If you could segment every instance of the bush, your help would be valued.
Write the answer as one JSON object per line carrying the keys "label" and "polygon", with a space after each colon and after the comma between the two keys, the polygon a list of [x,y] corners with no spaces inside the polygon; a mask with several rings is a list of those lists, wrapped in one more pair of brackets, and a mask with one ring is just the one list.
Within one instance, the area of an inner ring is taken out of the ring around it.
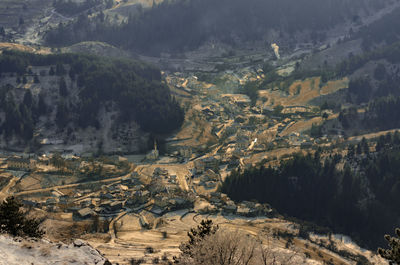
{"label": "bush", "polygon": [[144,259],[137,259],[137,260],[133,258],[130,260],[130,265],[139,265],[144,263],[145,262]]}
{"label": "bush", "polygon": [[150,246],[146,247],[146,248],[145,252],[149,254],[155,253],[154,252],[154,251],[153,247]]}

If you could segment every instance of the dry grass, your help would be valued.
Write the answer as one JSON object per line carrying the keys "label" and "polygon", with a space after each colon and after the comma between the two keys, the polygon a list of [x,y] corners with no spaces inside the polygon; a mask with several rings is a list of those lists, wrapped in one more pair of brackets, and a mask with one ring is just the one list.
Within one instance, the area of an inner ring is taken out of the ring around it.
{"label": "dry grass", "polygon": [[36,48],[29,46],[21,45],[23,44],[14,43],[0,42],[0,52],[2,52],[4,50],[16,50],[26,52],[41,54],[51,54],[51,52],[50,48],[44,47]]}
{"label": "dry grass", "polygon": [[389,133],[395,133],[396,131],[400,131],[400,127],[399,129],[394,129],[385,131],[381,131],[379,132],[366,134],[350,137],[347,139],[350,141],[361,141],[363,137],[364,138],[369,139],[377,138],[383,135],[385,135]]}
{"label": "dry grass", "polygon": [[287,95],[278,90],[263,90],[258,93],[261,98],[268,98],[268,104],[272,106],[282,105],[283,106],[307,106],[311,100],[326,95],[334,93],[344,88],[348,87],[349,78],[345,78],[338,80],[330,81],[326,84],[320,88],[321,77],[315,77],[311,78],[307,78],[304,81],[300,80],[295,81],[289,88],[288,91],[289,95]]}
{"label": "dry grass", "polygon": [[40,249],[40,255],[46,257],[50,256],[51,252],[51,250],[49,246],[45,246],[41,248]]}

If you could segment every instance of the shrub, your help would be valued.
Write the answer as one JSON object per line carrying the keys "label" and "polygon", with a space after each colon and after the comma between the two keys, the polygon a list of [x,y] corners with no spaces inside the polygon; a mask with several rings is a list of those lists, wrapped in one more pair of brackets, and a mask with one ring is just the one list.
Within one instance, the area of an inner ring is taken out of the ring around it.
{"label": "shrub", "polygon": [[154,248],[150,246],[146,247],[146,248],[145,252],[150,254],[154,253]]}

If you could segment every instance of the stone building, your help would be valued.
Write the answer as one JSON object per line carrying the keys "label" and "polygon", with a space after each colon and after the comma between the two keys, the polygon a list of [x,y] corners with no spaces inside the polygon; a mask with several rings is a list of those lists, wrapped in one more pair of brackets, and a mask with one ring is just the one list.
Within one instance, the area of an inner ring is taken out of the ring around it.
{"label": "stone building", "polygon": [[36,167],[36,160],[32,159],[28,159],[16,157],[11,157],[7,159],[7,165],[8,169],[20,170],[25,171],[30,171],[35,169]]}
{"label": "stone building", "polygon": [[146,159],[149,160],[157,160],[159,157],[159,152],[157,148],[157,144],[158,143],[154,142],[154,148],[151,152],[146,155]]}

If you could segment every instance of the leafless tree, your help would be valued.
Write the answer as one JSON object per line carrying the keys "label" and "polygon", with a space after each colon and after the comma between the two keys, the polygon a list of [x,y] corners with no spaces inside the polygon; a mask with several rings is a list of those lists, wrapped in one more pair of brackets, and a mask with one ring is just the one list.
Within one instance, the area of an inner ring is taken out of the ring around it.
{"label": "leafless tree", "polygon": [[282,265],[301,264],[303,260],[303,256],[298,253],[294,248],[290,249],[285,249],[279,246],[272,241],[271,237],[264,238],[261,240],[253,236],[240,231],[234,231],[227,229],[220,229],[214,234],[208,235],[202,240],[196,243],[193,247],[190,255],[183,254],[179,259],[178,264],[191,265],[261,265]]}
{"label": "leafless tree", "polygon": [[258,244],[259,252],[258,250],[260,264],[267,265],[283,265],[299,264],[304,257],[303,255],[299,254],[299,250],[292,246],[288,250],[274,246],[273,245],[273,241],[271,240],[272,236],[264,236],[263,239],[259,239],[259,246]]}

